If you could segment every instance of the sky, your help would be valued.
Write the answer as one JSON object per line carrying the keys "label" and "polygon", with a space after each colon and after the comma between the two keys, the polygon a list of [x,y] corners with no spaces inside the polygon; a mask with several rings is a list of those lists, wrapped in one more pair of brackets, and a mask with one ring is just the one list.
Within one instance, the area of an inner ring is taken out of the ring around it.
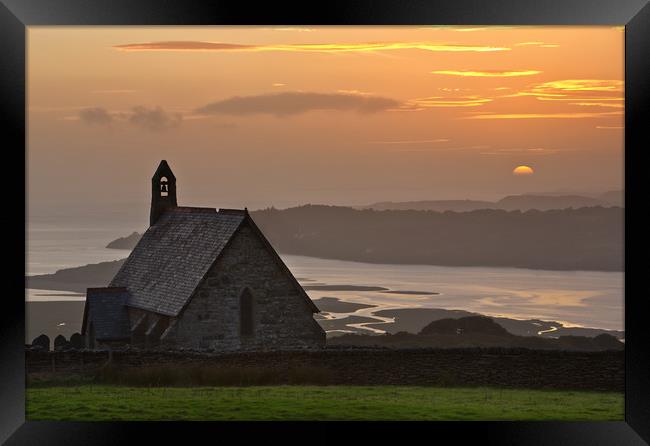
{"label": "sky", "polygon": [[150,198],[150,178],[161,159],[166,159],[176,174],[179,204],[216,207],[281,208],[308,203],[357,205],[375,202],[445,199],[495,199],[519,193],[599,193],[623,188],[624,123],[624,31],[622,27],[289,27],[28,27],[27,159],[28,204],[31,211],[53,207],[147,203]]}

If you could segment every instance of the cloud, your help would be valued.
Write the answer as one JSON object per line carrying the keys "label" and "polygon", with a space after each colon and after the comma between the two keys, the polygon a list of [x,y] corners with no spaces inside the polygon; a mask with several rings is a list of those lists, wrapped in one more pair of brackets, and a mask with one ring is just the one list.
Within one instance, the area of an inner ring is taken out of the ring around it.
{"label": "cloud", "polygon": [[188,41],[162,41],[160,42],[136,43],[128,44],[114,45],[113,48],[122,51],[239,51],[254,50],[259,47],[254,45],[222,43],[214,42]]}
{"label": "cloud", "polygon": [[336,93],[290,92],[249,96],[238,96],[211,103],[197,109],[195,113],[208,114],[247,115],[260,114],[269,114],[279,116],[286,116],[300,114],[316,110],[347,111],[355,111],[359,113],[374,113],[398,107],[402,104],[394,99],[364,94]]}
{"label": "cloud", "polygon": [[90,125],[109,125],[114,121],[114,116],[105,109],[101,107],[95,107],[83,109],[79,111],[79,119],[83,122]]}
{"label": "cloud", "polygon": [[413,49],[437,52],[484,52],[509,51],[511,48],[503,47],[427,42],[391,42],[308,44],[274,44],[264,45],[236,44],[217,42],[193,41],[160,41],[156,42],[136,43],[114,45],[113,48],[122,51],[220,51],[224,52],[235,51],[259,51],[303,52],[326,53],[361,52],[370,52],[392,50],[406,50]]}
{"label": "cloud", "polygon": [[182,120],[182,115],[178,113],[169,113],[162,109],[161,107],[149,108],[142,106],[138,106],[133,108],[128,120],[133,125],[153,131],[159,131],[178,126]]}
{"label": "cloud", "polygon": [[621,80],[605,80],[583,79],[568,79],[548,82],[538,85],[532,89],[535,91],[539,91],[547,93],[560,94],[568,92],[583,91],[596,92],[622,92],[624,82]]}
{"label": "cloud", "polygon": [[574,113],[568,112],[570,113],[522,113],[500,114],[480,114],[464,117],[460,119],[477,119],[481,120],[496,119],[565,119],[588,118],[595,118],[612,116],[617,115],[622,115],[622,112],[612,112]]}
{"label": "cloud", "polygon": [[459,70],[438,70],[430,72],[433,74],[468,77],[514,77],[535,75],[541,73],[541,71],[533,70],[524,70],[502,71],[481,71]]}
{"label": "cloud", "polygon": [[593,107],[624,108],[624,97],[623,93],[624,83],[622,80],[616,80],[608,79],[604,80],[594,79],[566,79],[547,82],[535,85],[524,90],[512,94],[501,96],[502,98],[519,97],[533,97],[540,101],[551,102],[563,102],[569,105],[583,107]]}
{"label": "cloud", "polygon": [[[535,148],[515,148],[513,149],[498,149],[484,152],[480,152],[481,155],[502,156],[516,156],[527,155],[542,156],[551,155],[559,153],[559,149]],[[566,148],[563,152],[567,152]]]}
{"label": "cloud", "polygon": [[79,111],[78,116],[79,120],[90,125],[99,125],[108,126],[118,122],[127,122],[135,126],[152,131],[159,131],[179,125],[182,119],[182,115],[178,113],[169,113],[160,107],[150,108],[143,106],[137,106],[132,108],[129,112],[110,112],[102,107],[98,107],[86,108]]}
{"label": "cloud", "polygon": [[621,103],[612,103],[590,102],[579,102],[573,103],[572,101],[571,105],[584,106],[594,106],[598,107],[617,108],[624,108],[624,103],[620,102]]}
{"label": "cloud", "polygon": [[492,101],[490,98],[483,98],[476,96],[450,97],[445,97],[433,96],[435,97],[430,97],[414,99],[407,102],[406,107],[410,107],[416,109],[421,109],[443,107],[474,107],[483,105]]}
{"label": "cloud", "polygon": [[582,102],[623,101],[623,94],[624,82],[620,80],[571,79],[546,82],[535,85],[530,88],[504,97],[532,96],[542,101],[563,101]]}

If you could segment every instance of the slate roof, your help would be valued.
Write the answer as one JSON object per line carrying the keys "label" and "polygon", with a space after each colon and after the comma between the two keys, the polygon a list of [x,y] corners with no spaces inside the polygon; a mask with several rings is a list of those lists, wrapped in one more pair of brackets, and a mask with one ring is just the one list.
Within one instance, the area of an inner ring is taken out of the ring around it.
{"label": "slate roof", "polygon": [[125,288],[119,287],[108,287],[104,288],[88,288],[84,313],[82,332],[84,335],[91,321],[95,332],[95,339],[102,341],[119,340],[130,339],[130,329],[127,309],[125,305],[129,298],[129,292]]}
{"label": "slate roof", "polygon": [[218,212],[213,208],[178,207],[165,211],[155,224],[148,229],[108,286],[128,288],[130,295],[126,305],[169,316],[177,316],[189,299],[203,277],[247,216],[245,211],[223,209]]}

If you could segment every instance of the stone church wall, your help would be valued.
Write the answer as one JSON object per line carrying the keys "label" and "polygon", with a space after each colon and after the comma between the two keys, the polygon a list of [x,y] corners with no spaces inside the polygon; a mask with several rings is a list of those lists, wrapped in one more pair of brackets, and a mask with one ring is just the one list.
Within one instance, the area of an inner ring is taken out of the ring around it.
{"label": "stone church wall", "polygon": [[[279,266],[264,244],[249,226],[245,225],[238,232],[215,264],[195,291],[188,305],[179,316],[176,324],[165,338],[164,345],[172,348],[213,349],[218,351],[317,348],[325,345],[325,334],[314,318],[310,307],[287,275]],[[242,336],[240,332],[240,298],[247,287],[252,295],[252,336]]]}

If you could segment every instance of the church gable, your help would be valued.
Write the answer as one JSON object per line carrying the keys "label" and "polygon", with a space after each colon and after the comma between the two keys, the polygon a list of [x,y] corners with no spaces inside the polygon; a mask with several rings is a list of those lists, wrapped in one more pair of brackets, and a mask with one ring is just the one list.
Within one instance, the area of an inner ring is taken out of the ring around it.
{"label": "church gable", "polygon": [[233,349],[276,348],[302,348],[323,345],[325,334],[312,315],[318,310],[263,236],[249,217],[239,229],[214,265],[210,269],[185,308],[180,314],[172,333],[166,341],[197,348]]}
{"label": "church gable", "polygon": [[111,282],[110,287],[127,287],[131,295],[127,305],[168,316],[176,316],[183,307],[207,271],[226,245],[245,217],[245,213],[218,212],[214,209],[206,208],[176,207],[166,211],[155,224],[148,229]]}

